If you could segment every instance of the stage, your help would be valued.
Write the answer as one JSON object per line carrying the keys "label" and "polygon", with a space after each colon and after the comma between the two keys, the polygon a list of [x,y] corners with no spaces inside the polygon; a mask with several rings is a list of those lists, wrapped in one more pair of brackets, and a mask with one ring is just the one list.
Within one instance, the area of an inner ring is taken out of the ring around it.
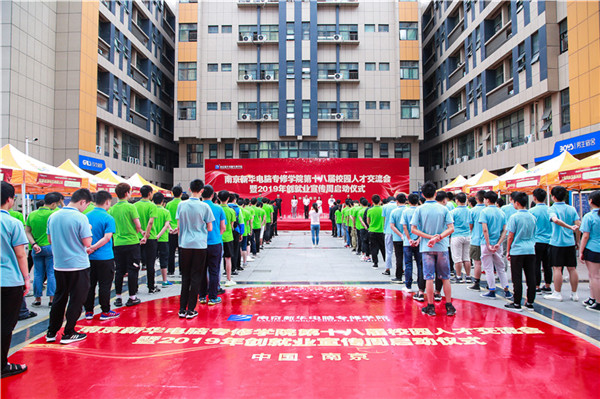
{"label": "stage", "polygon": [[[277,220],[277,227],[278,231],[310,231],[310,219],[304,219],[303,215],[299,215],[295,219],[290,216],[285,216]],[[321,231],[331,231],[332,227],[331,219],[326,218],[321,218],[320,221]]]}
{"label": "stage", "polygon": [[212,307],[198,305],[199,316],[190,320],[177,318],[179,297],[175,296],[147,302],[131,308],[119,308],[120,318],[102,323],[99,319],[78,321],[78,330],[89,334],[86,340],[71,345],[47,344],[42,337],[11,356],[8,361],[28,364],[30,370],[20,375],[2,379],[1,397],[22,399],[43,397],[56,398],[191,398],[208,396],[218,398],[386,398],[431,396],[438,398],[479,398],[490,395],[550,398],[597,398],[600,391],[600,348],[563,330],[522,314],[467,301],[455,300],[457,316],[446,317],[443,301],[436,304],[437,317],[424,316],[410,295],[401,291],[376,288],[294,286],[231,289],[223,297],[223,304]]}

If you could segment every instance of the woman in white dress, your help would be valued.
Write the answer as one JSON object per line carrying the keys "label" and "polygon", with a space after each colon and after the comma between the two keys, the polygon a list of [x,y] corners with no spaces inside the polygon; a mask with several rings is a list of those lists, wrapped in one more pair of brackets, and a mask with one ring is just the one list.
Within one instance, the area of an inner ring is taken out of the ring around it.
{"label": "woman in white dress", "polygon": [[297,216],[297,209],[298,201],[295,195],[294,195],[291,201],[292,218],[294,218],[294,220]]}
{"label": "woman in white dress", "polygon": [[321,212],[319,212],[319,208],[317,204],[313,204],[309,214],[311,226],[311,236],[313,248],[318,246],[319,242],[320,224],[320,220]]}
{"label": "woman in white dress", "polygon": [[318,211],[321,215],[323,212],[322,205],[322,201],[320,196],[319,196],[316,202],[316,203],[318,207]]}

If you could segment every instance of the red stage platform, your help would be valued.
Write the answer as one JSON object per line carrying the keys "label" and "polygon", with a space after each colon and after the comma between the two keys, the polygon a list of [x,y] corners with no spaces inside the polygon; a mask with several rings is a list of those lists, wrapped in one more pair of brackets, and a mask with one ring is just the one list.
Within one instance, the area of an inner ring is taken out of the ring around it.
{"label": "red stage platform", "polygon": [[[286,217],[278,219],[277,223],[277,227],[278,231],[310,231],[310,219],[304,219],[303,216],[299,216],[298,218],[294,219],[290,217]],[[321,230],[331,231],[332,227],[331,219],[326,218],[321,218],[320,221]]]}
{"label": "red stage platform", "polygon": [[25,363],[31,368],[21,375],[2,379],[2,398],[192,398],[203,397],[226,398],[374,398],[424,397],[469,399],[496,395],[524,398],[597,398],[600,391],[600,348],[560,329],[521,314],[480,304],[456,300],[457,316],[446,317],[443,302],[436,305],[437,317],[421,315],[420,305],[402,291],[345,287],[266,287],[233,289],[223,296],[223,304],[212,307],[198,305],[199,316],[191,320],[177,318],[178,297],[160,299],[129,308],[120,308],[121,317],[111,321],[79,321],[78,328],[89,335],[85,341],[65,346],[39,339],[10,357],[10,362]]}

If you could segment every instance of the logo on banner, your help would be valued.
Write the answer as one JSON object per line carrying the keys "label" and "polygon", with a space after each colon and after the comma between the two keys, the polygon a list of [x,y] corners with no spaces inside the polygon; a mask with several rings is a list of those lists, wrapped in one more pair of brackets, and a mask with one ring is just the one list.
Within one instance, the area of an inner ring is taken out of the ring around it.
{"label": "logo on banner", "polygon": [[243,166],[241,165],[215,165],[215,169],[217,170],[222,169],[243,169]]}
{"label": "logo on banner", "polygon": [[101,171],[105,169],[105,162],[104,160],[86,156],[80,155],[79,158],[79,167],[86,170],[99,171]]}
{"label": "logo on banner", "polygon": [[234,314],[229,316],[228,321],[251,321],[253,316],[254,315],[236,315]]}

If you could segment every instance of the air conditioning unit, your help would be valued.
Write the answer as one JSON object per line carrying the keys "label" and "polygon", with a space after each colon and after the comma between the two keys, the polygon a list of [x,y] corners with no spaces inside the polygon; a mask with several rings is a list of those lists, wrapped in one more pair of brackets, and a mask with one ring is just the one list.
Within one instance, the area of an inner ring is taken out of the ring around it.
{"label": "air conditioning unit", "polygon": [[469,157],[467,156],[463,156],[462,158],[462,162],[467,162],[469,159]]}
{"label": "air conditioning unit", "polygon": [[271,120],[273,119],[271,114],[263,114],[263,115],[262,119],[265,120]]}
{"label": "air conditioning unit", "polygon": [[334,114],[334,119],[337,120],[342,120],[346,119],[345,115],[341,113],[338,113]]}
{"label": "air conditioning unit", "polygon": [[342,36],[338,34],[334,34],[336,35],[333,35],[333,41],[338,41],[336,42],[342,41]]}
{"label": "air conditioning unit", "polygon": [[252,36],[248,35],[244,35],[242,39],[242,41],[247,42],[248,42],[252,41]]}
{"label": "air conditioning unit", "polygon": [[293,119],[295,118],[295,114],[293,113],[287,113],[286,116],[287,119]]}
{"label": "air conditioning unit", "polygon": [[525,136],[525,143],[527,144],[531,143],[535,141],[535,139],[533,135],[529,135]]}
{"label": "air conditioning unit", "polygon": [[244,121],[250,121],[252,118],[251,114],[242,114],[240,119]]}
{"label": "air conditioning unit", "polygon": [[253,79],[252,75],[245,74],[247,75],[243,75],[243,80],[247,81],[252,80],[253,80]]}
{"label": "air conditioning unit", "polygon": [[441,169],[441,165],[437,164],[436,164],[434,168],[436,170],[437,170]]}
{"label": "air conditioning unit", "polygon": [[265,74],[265,80],[272,81],[270,80],[274,80],[274,74],[270,73],[266,73],[268,74]]}
{"label": "air conditioning unit", "polygon": [[255,41],[259,42],[263,42],[266,41],[266,36],[262,34],[258,34],[255,40]]}
{"label": "air conditioning unit", "polygon": [[507,150],[511,148],[511,142],[506,142],[502,144],[502,150]]}
{"label": "air conditioning unit", "polygon": [[97,145],[95,147],[95,151],[97,154],[101,154],[102,152],[102,147]]}
{"label": "air conditioning unit", "polygon": [[463,158],[456,158],[455,160],[455,164],[457,164],[461,163],[462,159]]}
{"label": "air conditioning unit", "polygon": [[502,151],[502,145],[496,145],[495,148],[495,152],[499,152]]}
{"label": "air conditioning unit", "polygon": [[340,73],[336,73],[333,75],[333,79],[336,80],[341,80],[343,79],[343,75]]}

